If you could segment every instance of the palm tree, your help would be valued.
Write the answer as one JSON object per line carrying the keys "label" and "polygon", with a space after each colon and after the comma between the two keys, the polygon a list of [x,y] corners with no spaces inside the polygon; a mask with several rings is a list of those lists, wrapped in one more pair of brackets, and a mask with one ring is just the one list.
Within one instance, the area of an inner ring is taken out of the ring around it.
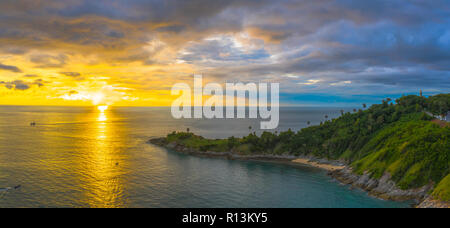
{"label": "palm tree", "polygon": [[252,130],[252,126],[250,126],[248,128],[250,132]]}
{"label": "palm tree", "polygon": [[363,106],[364,109],[368,106],[364,103]]}
{"label": "palm tree", "polygon": [[189,133],[190,132],[190,128],[187,128],[187,132]]}
{"label": "palm tree", "polygon": [[326,120],[326,122],[329,116],[327,115],[324,116]]}
{"label": "palm tree", "polygon": [[356,112],[357,110],[358,109],[353,109],[353,112]]}
{"label": "palm tree", "polygon": [[312,123],[309,121],[307,121],[307,125],[310,125]]}
{"label": "palm tree", "polygon": [[344,115],[344,110],[340,110],[341,115]]}

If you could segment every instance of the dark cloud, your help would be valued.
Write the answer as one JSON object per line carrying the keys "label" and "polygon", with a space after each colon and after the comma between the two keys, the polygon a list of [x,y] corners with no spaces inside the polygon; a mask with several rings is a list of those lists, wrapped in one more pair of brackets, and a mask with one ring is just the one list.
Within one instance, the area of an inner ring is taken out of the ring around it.
{"label": "dark cloud", "polygon": [[33,84],[38,86],[39,87],[45,86],[44,85],[44,80],[42,79],[37,79],[35,80],[34,80]]}
{"label": "dark cloud", "polygon": [[4,70],[9,71],[16,73],[20,73],[22,72],[18,67],[10,65],[5,65],[0,63],[0,70]]}
{"label": "dark cloud", "polygon": [[63,54],[55,55],[57,56],[45,54],[35,54],[30,57],[30,61],[35,64],[37,68],[58,68],[62,67],[66,64],[67,56]]}
{"label": "dark cloud", "polygon": [[81,74],[77,72],[62,72],[60,73],[66,76],[73,77],[77,77],[81,76]]}
{"label": "dark cloud", "polygon": [[19,80],[15,80],[17,81],[10,82],[12,83],[8,85],[7,83],[6,87],[7,85],[7,88],[12,89],[8,87],[10,87],[13,85],[16,90],[26,90],[30,88],[30,85]]}
{"label": "dark cloud", "polygon": [[201,65],[218,65],[231,64],[235,65],[241,62],[252,61],[268,58],[270,55],[262,48],[255,48],[246,50],[231,37],[225,36],[219,36],[199,43],[193,44],[186,48],[183,52],[178,58],[187,62],[196,64]]}
{"label": "dark cloud", "polygon": [[16,80],[7,82],[3,81],[0,81],[0,85],[4,85],[7,89],[24,90],[28,90],[29,89],[34,85],[38,87],[40,87],[44,86],[44,83],[47,83],[42,79],[37,79],[31,82],[20,80]]}
{"label": "dark cloud", "polygon": [[25,48],[21,47],[16,47],[8,46],[6,47],[0,47],[0,52],[7,54],[20,55],[22,55],[28,52],[29,51]]}
{"label": "dark cloud", "polygon": [[186,30],[187,29],[185,25],[171,25],[169,26],[163,26],[156,29],[156,31],[161,32],[167,32],[176,33],[180,33]]}
{"label": "dark cloud", "polygon": [[30,78],[34,78],[39,77],[39,75],[33,74],[27,74],[22,77]]}
{"label": "dark cloud", "polygon": [[65,76],[70,77],[77,81],[80,81],[85,80],[85,77],[82,77],[82,74],[78,72],[61,72],[59,73]]}

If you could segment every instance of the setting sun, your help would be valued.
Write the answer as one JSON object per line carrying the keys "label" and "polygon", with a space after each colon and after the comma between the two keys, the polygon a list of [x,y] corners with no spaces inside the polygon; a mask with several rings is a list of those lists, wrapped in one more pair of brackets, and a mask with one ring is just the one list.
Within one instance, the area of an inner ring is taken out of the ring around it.
{"label": "setting sun", "polygon": [[99,106],[97,107],[100,112],[103,112],[107,110],[108,108],[109,107],[105,105],[103,106]]}

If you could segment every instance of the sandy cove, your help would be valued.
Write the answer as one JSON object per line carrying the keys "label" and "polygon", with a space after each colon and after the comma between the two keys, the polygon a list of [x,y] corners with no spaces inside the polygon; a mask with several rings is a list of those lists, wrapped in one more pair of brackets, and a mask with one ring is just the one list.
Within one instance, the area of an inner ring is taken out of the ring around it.
{"label": "sandy cove", "polygon": [[320,163],[316,161],[311,160],[306,158],[298,158],[293,160],[290,162],[297,163],[312,166],[317,168],[324,169],[328,171],[335,171],[344,169],[346,166],[335,165],[331,164]]}

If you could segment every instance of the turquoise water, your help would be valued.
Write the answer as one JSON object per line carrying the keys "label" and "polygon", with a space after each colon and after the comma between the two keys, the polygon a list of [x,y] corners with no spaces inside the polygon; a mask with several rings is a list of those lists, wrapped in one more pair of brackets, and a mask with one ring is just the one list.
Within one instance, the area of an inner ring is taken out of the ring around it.
{"label": "turquoise water", "polygon": [[[0,106],[0,189],[22,185],[16,190],[0,191],[0,207],[261,207],[265,208],[280,207],[409,207],[408,203],[402,203],[379,200],[371,197],[359,190],[352,190],[328,177],[324,171],[308,167],[293,167],[281,164],[193,157],[166,150],[146,143],[149,137],[162,136],[174,130],[185,130],[188,126],[193,132],[212,138],[245,135],[249,133],[248,126],[258,127],[259,120],[173,120],[167,108],[113,108],[102,114],[94,108],[36,107],[24,107]],[[306,120],[316,124],[323,120],[323,115],[327,114],[331,117],[338,116],[339,108],[284,108],[280,115],[281,121],[279,131],[290,128],[297,130],[306,126]],[[38,124],[34,128],[29,125],[33,120]]]}

